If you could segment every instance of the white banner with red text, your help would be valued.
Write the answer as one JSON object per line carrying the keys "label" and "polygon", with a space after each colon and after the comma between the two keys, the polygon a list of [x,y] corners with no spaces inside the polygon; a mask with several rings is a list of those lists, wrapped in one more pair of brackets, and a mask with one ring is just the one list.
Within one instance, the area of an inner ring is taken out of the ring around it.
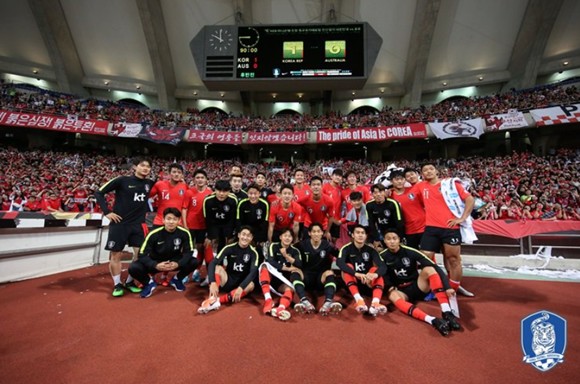
{"label": "white banner with red text", "polygon": [[109,134],[111,136],[130,138],[135,138],[139,137],[139,134],[143,128],[142,124],[136,123],[119,122],[112,124]]}
{"label": "white banner with red text", "polygon": [[529,127],[523,113],[515,109],[510,109],[508,113],[491,115],[485,118],[486,128],[491,132],[502,130],[507,130],[521,128],[525,128]]}

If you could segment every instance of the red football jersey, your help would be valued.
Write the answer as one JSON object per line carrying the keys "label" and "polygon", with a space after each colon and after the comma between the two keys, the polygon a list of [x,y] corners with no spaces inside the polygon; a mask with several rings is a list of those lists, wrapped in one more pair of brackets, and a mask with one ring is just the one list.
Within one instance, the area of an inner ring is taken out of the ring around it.
{"label": "red football jersey", "polygon": [[425,228],[425,211],[423,206],[421,194],[416,185],[409,188],[405,188],[404,192],[399,195],[394,189],[390,197],[400,203],[404,219],[406,234],[415,234],[424,232]]}
{"label": "red football jersey", "polygon": [[[447,223],[450,219],[455,219],[454,214],[449,209],[441,193],[441,181],[434,185],[431,184],[427,181],[423,181],[416,184],[416,186],[422,195],[422,199],[425,207],[426,221],[426,226],[429,226],[443,228],[448,228]],[[456,182],[457,190],[462,200],[465,200],[470,195],[463,187],[460,182]],[[458,225],[451,229],[459,229]]]}
{"label": "red football jersey", "polygon": [[334,217],[334,201],[329,196],[322,194],[319,200],[315,202],[313,194],[307,198],[299,202],[304,209],[304,225],[307,229],[311,224],[316,222],[322,224],[324,230],[328,230],[328,225],[329,217]]}
{"label": "red football jersey", "polygon": [[301,188],[298,187],[298,185],[294,185],[293,190],[294,188],[294,200],[298,202],[307,198],[312,195],[311,187],[307,184],[303,184]]}
{"label": "red football jersey", "polygon": [[204,190],[200,191],[195,187],[187,189],[182,208],[187,210],[186,224],[189,230],[190,229],[198,230],[207,228],[203,212],[203,203],[205,198],[213,193],[211,189],[206,187]]}
{"label": "red football jersey", "polygon": [[302,222],[302,207],[297,203],[293,201],[290,204],[289,208],[284,208],[280,200],[276,203],[272,204],[268,220],[270,223],[274,222],[274,230],[280,231],[280,230],[288,228],[292,229],[295,222]]}
{"label": "red football jersey", "polygon": [[333,202],[334,218],[340,219],[342,200],[342,189],[340,185],[335,187],[330,183],[324,183],[322,189],[322,193],[330,198]]}
{"label": "red football jersey", "polygon": [[154,219],[153,224],[156,225],[163,225],[163,211],[168,207],[176,208],[181,211],[185,197],[185,194],[187,190],[187,185],[183,182],[179,182],[173,187],[169,181],[162,180],[155,183],[150,192],[150,197],[157,197],[157,214]]}

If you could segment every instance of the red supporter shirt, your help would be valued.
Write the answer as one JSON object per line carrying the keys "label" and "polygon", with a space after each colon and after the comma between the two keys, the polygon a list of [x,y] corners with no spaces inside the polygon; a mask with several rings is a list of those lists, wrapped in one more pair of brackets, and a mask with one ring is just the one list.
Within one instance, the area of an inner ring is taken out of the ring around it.
{"label": "red supporter shirt", "polygon": [[334,203],[332,199],[326,195],[322,194],[319,201],[315,201],[313,195],[311,195],[306,199],[300,201],[300,203],[304,209],[304,225],[307,229],[312,223],[316,222],[322,224],[324,230],[328,230],[328,225],[329,217],[334,217],[334,209],[333,207]]}
{"label": "red supporter shirt", "polygon": [[150,197],[157,197],[157,214],[153,222],[154,225],[163,225],[163,211],[168,207],[176,208],[181,211],[187,188],[186,184],[183,182],[179,182],[173,187],[169,181],[162,180],[155,183],[150,192]]}
{"label": "red supporter shirt", "polygon": [[340,219],[342,200],[342,188],[339,186],[334,187],[331,183],[324,183],[322,189],[323,194],[329,197],[333,202],[334,218]]}
{"label": "red supporter shirt", "polygon": [[406,234],[415,234],[424,232],[425,228],[425,212],[422,201],[422,197],[417,188],[417,184],[414,187],[406,188],[402,194],[398,194],[394,190],[390,197],[400,203],[405,223],[405,230]]}
{"label": "red supporter shirt", "polygon": [[40,211],[42,208],[42,202],[37,200],[33,202],[29,201],[23,206],[31,211]]}
{"label": "red supporter shirt", "polygon": [[272,204],[268,220],[270,223],[274,222],[274,230],[279,231],[288,228],[292,229],[295,222],[302,222],[302,213],[303,209],[299,204],[293,201],[290,204],[289,208],[284,208],[281,201],[277,201],[279,202]]}
{"label": "red supporter shirt", "polygon": [[49,206],[50,207],[56,210],[57,210],[61,209],[62,201],[60,198],[58,198],[53,200],[51,199],[43,199],[41,204],[42,210],[48,210]]}
{"label": "red supporter shirt", "polygon": [[[431,184],[427,181],[423,181],[416,184],[416,186],[421,193],[425,207],[426,221],[426,226],[444,228],[448,228],[447,222],[451,219],[455,219],[454,214],[449,209],[440,191],[441,185],[441,181],[434,185]],[[462,200],[464,200],[471,195],[463,188],[460,182],[456,182],[457,190]],[[452,229],[458,229],[459,225],[452,227]]]}
{"label": "red supporter shirt", "polygon": [[74,193],[74,201],[77,203],[84,204],[87,202],[88,196],[86,190],[82,189],[77,189]]}
{"label": "red supporter shirt", "polygon": [[182,208],[187,210],[186,224],[189,229],[198,230],[207,228],[203,212],[203,203],[205,198],[213,193],[211,189],[206,187],[204,190],[200,191],[195,187],[187,189]]}
{"label": "red supporter shirt", "polygon": [[368,188],[362,185],[357,185],[354,190],[348,187],[342,190],[342,200],[347,203],[346,204],[346,210],[347,214],[352,208],[352,204],[350,202],[350,195],[351,193],[356,191],[361,192],[363,199],[363,203],[365,203],[371,200],[371,196]]}

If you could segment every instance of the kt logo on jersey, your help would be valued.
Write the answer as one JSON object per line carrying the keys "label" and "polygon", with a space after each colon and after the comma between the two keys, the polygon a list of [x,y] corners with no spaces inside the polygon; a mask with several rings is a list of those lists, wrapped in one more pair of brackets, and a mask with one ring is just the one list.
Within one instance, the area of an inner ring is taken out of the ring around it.
{"label": "kt logo on jersey", "polygon": [[521,342],[524,355],[523,361],[544,372],[549,370],[559,363],[563,362],[565,348],[567,341],[567,323],[565,319],[553,313],[544,310],[530,315],[525,318],[521,321]]}

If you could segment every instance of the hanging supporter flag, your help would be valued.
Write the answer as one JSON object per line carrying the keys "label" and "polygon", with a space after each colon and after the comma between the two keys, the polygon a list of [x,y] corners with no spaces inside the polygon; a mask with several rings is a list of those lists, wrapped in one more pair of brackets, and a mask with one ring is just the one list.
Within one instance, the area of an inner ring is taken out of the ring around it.
{"label": "hanging supporter flag", "polygon": [[299,145],[307,143],[307,132],[247,132],[247,144],[284,144]]}
{"label": "hanging supporter flag", "polygon": [[181,141],[186,129],[187,128],[181,127],[163,127],[145,126],[139,134],[139,137],[156,143],[176,145]]}
{"label": "hanging supporter flag", "polygon": [[118,123],[112,124],[109,134],[111,136],[133,138],[139,137],[139,134],[143,128],[141,124],[133,123],[120,122]]}
{"label": "hanging supporter flag", "polygon": [[531,110],[530,113],[537,126],[562,124],[569,123],[575,123],[580,122],[580,104],[571,104],[573,105],[561,106]]}
{"label": "hanging supporter flag", "polygon": [[429,126],[436,137],[440,139],[461,138],[479,138],[483,132],[483,118],[475,118],[477,119],[466,120],[462,120],[454,122],[440,123],[429,123]]}
{"label": "hanging supporter flag", "polygon": [[193,129],[189,129],[188,134],[184,136],[184,141],[193,142],[212,143],[235,144],[242,144],[242,133],[240,132],[216,131],[198,130]]}
{"label": "hanging supporter flag", "polygon": [[518,111],[515,109],[511,109],[505,114],[497,114],[489,116],[485,118],[486,127],[487,127],[489,131],[494,131],[514,129],[521,128],[525,128],[529,126],[525,118],[523,113]]}
{"label": "hanging supporter flag", "polygon": [[41,114],[14,112],[10,111],[0,110],[0,125],[34,128],[71,133],[78,133],[98,135],[107,135],[107,131],[109,124],[107,121],[78,119],[79,118],[70,119],[65,117]]}
{"label": "hanging supporter flag", "polygon": [[425,124],[421,123],[412,123],[398,126],[358,128],[338,129],[317,130],[317,143],[344,142],[373,141],[396,140],[402,139],[427,138],[427,132]]}

